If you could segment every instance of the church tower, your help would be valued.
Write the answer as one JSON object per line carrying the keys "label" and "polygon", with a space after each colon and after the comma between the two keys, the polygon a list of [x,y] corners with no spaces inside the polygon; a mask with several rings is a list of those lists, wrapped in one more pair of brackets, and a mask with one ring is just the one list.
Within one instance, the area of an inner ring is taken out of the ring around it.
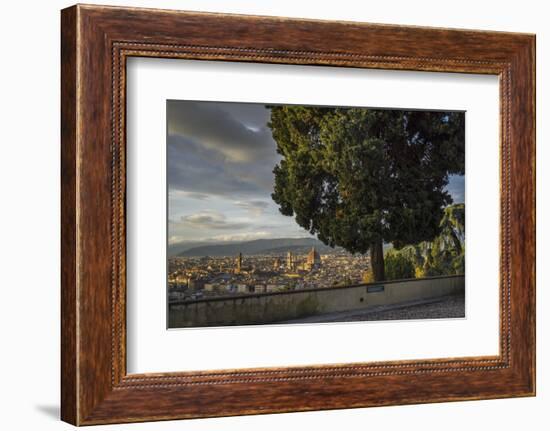
{"label": "church tower", "polygon": [[236,267],[235,272],[236,274],[240,274],[242,270],[242,254],[240,251],[236,260]]}
{"label": "church tower", "polygon": [[318,269],[321,265],[321,261],[319,253],[315,250],[315,246],[314,248],[313,246],[307,256],[306,265],[309,270],[316,269]]}
{"label": "church tower", "polygon": [[292,253],[290,252],[291,251],[287,252],[287,257],[286,264],[287,268],[289,271],[293,271],[294,269],[294,265]]}

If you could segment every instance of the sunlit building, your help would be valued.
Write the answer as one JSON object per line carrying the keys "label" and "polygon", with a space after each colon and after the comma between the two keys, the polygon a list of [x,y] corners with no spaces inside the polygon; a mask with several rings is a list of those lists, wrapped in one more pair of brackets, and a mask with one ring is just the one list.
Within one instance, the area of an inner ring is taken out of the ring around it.
{"label": "sunlit building", "polygon": [[294,269],[294,261],[293,256],[291,251],[287,252],[287,260],[286,264],[287,268],[289,271],[293,271]]}
{"label": "sunlit building", "polygon": [[321,259],[319,254],[315,249],[313,246],[307,256],[306,263],[306,267],[308,270],[319,269],[321,266]]}

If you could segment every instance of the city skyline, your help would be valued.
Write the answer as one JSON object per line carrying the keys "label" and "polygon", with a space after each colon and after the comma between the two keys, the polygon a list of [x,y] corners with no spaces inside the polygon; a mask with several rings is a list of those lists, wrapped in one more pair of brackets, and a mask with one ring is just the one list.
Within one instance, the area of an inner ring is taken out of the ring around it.
{"label": "city skyline", "polygon": [[[315,238],[311,234],[297,225],[293,219],[282,215],[270,196],[273,188],[273,167],[281,160],[276,151],[276,144],[267,125],[271,111],[262,104],[181,101],[167,101],[168,246],[188,242],[222,243],[274,238]],[[464,176],[452,176],[446,189],[456,202],[464,202]]]}

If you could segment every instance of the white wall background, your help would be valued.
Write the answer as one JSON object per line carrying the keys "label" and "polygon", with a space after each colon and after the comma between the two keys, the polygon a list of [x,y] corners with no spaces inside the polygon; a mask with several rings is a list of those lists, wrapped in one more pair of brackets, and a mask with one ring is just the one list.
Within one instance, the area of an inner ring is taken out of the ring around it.
{"label": "white wall background", "polygon": [[[59,10],[72,3],[65,1],[49,1],[3,2],[0,22],[2,61],[0,69],[0,130],[2,155],[0,159],[0,290],[1,347],[0,368],[1,428],[10,430],[27,429],[54,430],[71,428],[57,419],[59,407],[59,218]],[[178,430],[335,429],[357,430],[361,429],[460,430],[485,427],[502,430],[530,429],[539,430],[547,429],[550,418],[548,407],[550,400],[550,337],[548,312],[550,297],[545,291],[550,275],[546,262],[550,257],[550,228],[543,222],[550,217],[550,171],[541,169],[550,162],[550,150],[543,144],[549,139],[550,127],[544,119],[550,117],[550,30],[545,2],[533,0],[513,1],[493,1],[463,0],[455,2],[391,0],[375,2],[344,0],[333,2],[286,0],[241,1],[235,0],[136,0],[111,2],[104,0],[102,4],[109,4],[283,16],[527,32],[537,33],[537,62],[538,220],[538,307],[538,397],[532,398],[272,415],[98,427],[94,429]]]}

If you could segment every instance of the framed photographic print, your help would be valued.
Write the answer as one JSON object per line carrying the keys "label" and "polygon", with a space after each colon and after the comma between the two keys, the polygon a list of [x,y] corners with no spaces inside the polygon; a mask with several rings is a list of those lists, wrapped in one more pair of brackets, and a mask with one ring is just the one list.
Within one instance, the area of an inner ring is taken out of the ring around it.
{"label": "framed photographic print", "polygon": [[81,5],[62,10],[62,420],[81,425],[512,397],[535,395],[535,39],[534,35]]}
{"label": "framed photographic print", "polygon": [[[166,107],[167,127],[168,243],[168,328],[282,323],[320,323],[391,319],[453,318],[465,316],[464,279],[465,218],[464,195],[464,112],[406,110],[370,108],[206,102],[169,100]],[[431,300],[448,296],[434,307]]]}

